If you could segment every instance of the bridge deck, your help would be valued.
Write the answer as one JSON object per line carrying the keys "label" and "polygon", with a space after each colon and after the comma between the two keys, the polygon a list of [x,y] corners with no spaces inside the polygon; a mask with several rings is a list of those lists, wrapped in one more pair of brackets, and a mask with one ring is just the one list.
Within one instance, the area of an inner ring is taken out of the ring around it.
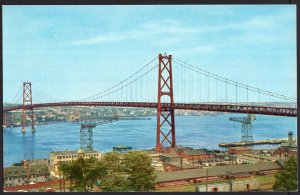
{"label": "bridge deck", "polygon": [[[205,111],[224,112],[235,113],[241,113],[260,114],[267,115],[284,116],[297,117],[297,108],[286,107],[266,106],[262,106],[234,104],[196,104],[174,103],[174,109],[190,110]],[[50,103],[32,104],[32,106],[28,105],[23,108],[28,109],[33,108],[50,107],[73,106],[97,106],[120,107],[128,107],[151,108],[157,108],[157,103],[149,102],[57,102],[55,103]],[[3,108],[4,112],[16,110],[23,109],[22,105],[18,106],[8,107]],[[170,109],[170,104],[166,103],[162,103],[162,109]]]}

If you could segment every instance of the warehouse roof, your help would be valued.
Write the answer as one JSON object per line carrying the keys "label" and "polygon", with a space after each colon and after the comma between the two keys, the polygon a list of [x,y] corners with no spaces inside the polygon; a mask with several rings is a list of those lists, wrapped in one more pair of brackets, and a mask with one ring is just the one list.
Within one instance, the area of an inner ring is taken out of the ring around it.
{"label": "warehouse roof", "polygon": [[181,158],[176,154],[168,153],[164,153],[159,156],[170,158]]}
{"label": "warehouse roof", "polygon": [[186,153],[188,155],[205,155],[209,154],[209,151],[205,149],[185,149],[187,150],[183,150],[185,154]]}
{"label": "warehouse roof", "polygon": [[156,182],[174,181],[184,179],[191,178],[206,177],[206,170],[208,170],[208,176],[219,176],[228,175],[228,172],[232,172],[232,174],[240,174],[259,171],[268,170],[281,169],[280,165],[275,162],[262,162],[264,163],[244,164],[239,165],[219,166],[206,169],[201,169],[185,170],[181,171],[169,172],[158,171],[157,174]]}
{"label": "warehouse roof", "polygon": [[[251,154],[240,154],[242,155],[238,155],[237,157],[243,159],[250,160],[258,162],[260,161],[260,157],[259,155]],[[266,161],[274,161],[278,160],[278,157],[272,156],[262,156],[263,160]]]}
{"label": "warehouse roof", "polygon": [[285,163],[287,160],[288,159],[279,159],[281,160],[277,160],[277,163],[282,167],[284,167]]}
{"label": "warehouse roof", "polygon": [[[185,169],[198,168],[198,167],[188,164],[182,163],[182,168]],[[169,162],[164,164],[168,164],[174,166],[178,168],[181,168],[181,163],[179,162]]]}

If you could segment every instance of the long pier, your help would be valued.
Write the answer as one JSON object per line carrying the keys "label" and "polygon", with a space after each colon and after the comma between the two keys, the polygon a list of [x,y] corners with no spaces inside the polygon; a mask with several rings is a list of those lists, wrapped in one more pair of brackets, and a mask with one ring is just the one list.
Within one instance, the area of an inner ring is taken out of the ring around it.
{"label": "long pier", "polygon": [[227,147],[244,146],[256,145],[271,144],[280,144],[288,141],[287,138],[283,138],[279,139],[275,139],[259,140],[251,142],[236,142],[224,143],[220,143],[219,146],[222,147]]}

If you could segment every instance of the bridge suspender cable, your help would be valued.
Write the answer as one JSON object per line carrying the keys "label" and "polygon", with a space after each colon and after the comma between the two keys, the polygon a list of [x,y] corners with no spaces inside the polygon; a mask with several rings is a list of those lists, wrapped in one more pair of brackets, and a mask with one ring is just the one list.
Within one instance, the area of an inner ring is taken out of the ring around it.
{"label": "bridge suspender cable", "polygon": [[190,64],[186,62],[174,57],[175,61],[174,59],[173,62],[179,65],[191,70],[207,76],[218,80],[223,82],[227,82],[227,83],[232,85],[236,85],[239,87],[246,89],[248,88],[248,90],[255,92],[259,92],[266,95],[275,97],[291,101],[297,101],[297,98],[293,98],[276,93],[275,93],[261,89],[247,85],[231,80],[220,76],[209,72],[197,67]]}
{"label": "bridge suspender cable", "polygon": [[[101,96],[92,98],[91,100],[90,98],[90,101],[95,99],[99,99],[106,96],[114,93],[125,87],[129,86],[130,84],[136,81],[144,76],[156,68],[158,65],[156,65],[149,70],[135,79],[136,80],[133,80],[125,85],[121,87],[114,90]],[[107,90],[105,91],[109,91],[109,89]],[[138,87],[137,85],[136,87]],[[109,88],[111,89],[113,88]]]}
{"label": "bridge suspender cable", "polygon": [[[23,97],[21,96],[19,95],[21,94],[20,92],[23,86],[20,86],[20,87],[17,92],[15,96],[12,98],[11,103],[15,104],[19,102],[18,101]],[[16,99],[18,95],[21,97],[17,98],[19,99]]]}
{"label": "bridge suspender cable", "polygon": [[[144,66],[130,76],[113,86],[101,92],[89,97],[78,100],[78,101],[87,100],[92,100],[100,98],[98,96],[103,94],[115,88],[123,83],[127,81],[136,75],[147,67],[151,64],[157,59],[155,58],[153,59]],[[101,97],[103,97],[102,95]]]}

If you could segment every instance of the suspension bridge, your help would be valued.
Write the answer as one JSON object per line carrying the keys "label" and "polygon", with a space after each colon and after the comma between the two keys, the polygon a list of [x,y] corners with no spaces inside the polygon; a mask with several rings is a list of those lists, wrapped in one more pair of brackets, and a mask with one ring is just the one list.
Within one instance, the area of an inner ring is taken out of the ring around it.
{"label": "suspension bridge", "polygon": [[[175,109],[220,112],[257,114],[292,117],[297,117],[296,98],[290,97],[248,85],[211,73],[177,58],[173,58],[172,55],[166,55],[159,54],[157,64],[157,56],[137,71],[117,84],[98,93],[89,97],[77,100],[60,100],[38,89],[36,91],[34,104],[33,97],[32,86],[30,82],[24,82],[16,94],[12,101],[14,105],[3,108],[3,125],[5,126],[9,120],[12,111],[18,110],[22,110],[22,131],[25,132],[25,126],[30,125],[34,131],[34,109],[45,107],[80,106],[97,106],[120,107],[152,108],[157,110],[156,146],[156,150],[159,151],[166,147],[176,147],[175,124],[175,115],[174,113]],[[50,100],[46,102],[42,102],[37,98],[39,97]],[[156,70],[157,74],[152,74]]]}

